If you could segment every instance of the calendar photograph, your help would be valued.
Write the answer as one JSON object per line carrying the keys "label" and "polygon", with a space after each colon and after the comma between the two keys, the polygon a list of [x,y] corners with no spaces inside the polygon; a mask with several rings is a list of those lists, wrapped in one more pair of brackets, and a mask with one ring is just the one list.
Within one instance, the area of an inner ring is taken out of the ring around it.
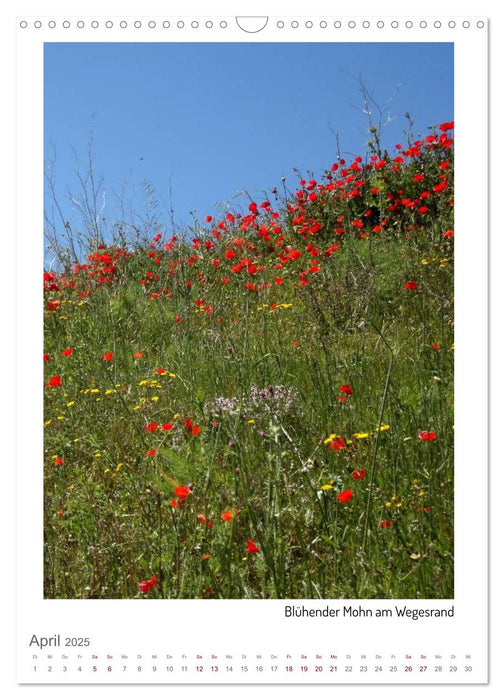
{"label": "calendar photograph", "polygon": [[151,43],[47,43],[44,48],[44,596],[48,598],[285,599],[453,598],[454,586],[454,71],[453,43],[157,44]]}
{"label": "calendar photograph", "polygon": [[234,14],[189,14],[19,17],[16,21],[17,361],[16,640],[18,684],[194,685],[482,684],[488,682],[487,322],[487,17],[303,15],[234,16]]}

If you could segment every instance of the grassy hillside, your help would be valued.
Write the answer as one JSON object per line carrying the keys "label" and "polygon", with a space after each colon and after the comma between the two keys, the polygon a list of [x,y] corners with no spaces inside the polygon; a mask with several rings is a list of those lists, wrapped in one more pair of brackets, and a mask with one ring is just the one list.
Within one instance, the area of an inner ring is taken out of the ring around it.
{"label": "grassy hillside", "polygon": [[453,123],[445,123],[421,140],[396,147],[393,154],[375,154],[331,164],[318,180],[301,181],[293,196],[273,189],[270,201],[252,202],[244,213],[229,212],[220,220],[208,219],[193,240],[161,232],[141,250],[102,246],[65,274],[44,273],[45,354],[45,490],[45,596],[52,598],[440,598],[453,596]]}

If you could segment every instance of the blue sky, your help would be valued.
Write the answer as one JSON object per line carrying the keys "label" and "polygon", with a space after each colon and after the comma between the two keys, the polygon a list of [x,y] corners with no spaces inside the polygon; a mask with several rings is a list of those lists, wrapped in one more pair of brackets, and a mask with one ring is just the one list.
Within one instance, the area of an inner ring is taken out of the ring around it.
{"label": "blue sky", "polygon": [[46,161],[56,152],[54,175],[56,192],[65,218],[76,228],[82,227],[75,207],[68,199],[68,190],[78,191],[75,154],[85,162],[89,135],[92,131],[95,175],[103,179],[105,229],[120,217],[117,195],[122,191],[124,204],[142,218],[150,212],[142,181],[148,180],[157,192],[157,214],[170,226],[168,210],[172,205],[177,226],[191,224],[190,210],[202,221],[207,214],[218,214],[217,202],[240,210],[246,200],[233,197],[245,189],[253,199],[261,199],[285,177],[292,188],[298,179],[292,168],[318,175],[337,158],[336,133],[344,156],[366,153],[368,118],[364,113],[358,75],[392,121],[383,131],[383,144],[389,147],[404,141],[405,111],[415,118],[414,131],[424,136],[429,125],[453,119],[453,43],[239,43],[47,43],[44,54],[44,137]]}

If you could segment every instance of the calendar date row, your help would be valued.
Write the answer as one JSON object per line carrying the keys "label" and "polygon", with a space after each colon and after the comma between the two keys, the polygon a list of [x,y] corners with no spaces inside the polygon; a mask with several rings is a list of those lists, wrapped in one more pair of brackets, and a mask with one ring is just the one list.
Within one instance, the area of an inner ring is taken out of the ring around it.
{"label": "calendar date row", "polygon": [[461,672],[470,673],[473,669],[472,665],[467,664],[459,665],[453,664],[443,665],[381,664],[365,665],[361,664],[327,665],[320,664],[312,665],[301,664],[273,665],[188,665],[175,665],[123,664],[93,665],[89,666],[82,664],[76,666],[52,664],[51,665],[37,664],[32,667],[32,672],[51,673],[63,672],[93,673],[183,673],[209,674],[226,673],[285,673],[289,674],[304,673],[342,673],[346,674],[381,673],[453,673]]}

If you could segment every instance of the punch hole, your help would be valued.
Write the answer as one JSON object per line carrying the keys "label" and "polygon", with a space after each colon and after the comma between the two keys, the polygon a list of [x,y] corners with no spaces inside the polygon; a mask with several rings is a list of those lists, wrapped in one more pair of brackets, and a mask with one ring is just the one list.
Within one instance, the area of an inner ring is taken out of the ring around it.
{"label": "punch hole", "polygon": [[127,22],[123,20],[124,21],[120,21],[119,26],[123,29],[127,28],[128,24]]}
{"label": "punch hole", "polygon": [[451,28],[455,28],[456,26],[456,22],[452,21],[449,21],[448,23],[448,27]]}
{"label": "punch hole", "polygon": [[48,27],[52,29],[56,27],[56,22],[54,21],[49,21],[48,26]]}
{"label": "punch hole", "polygon": [[356,26],[356,22],[352,20],[348,22],[348,27],[352,29],[354,29]]}
{"label": "punch hole", "polygon": [[94,29],[98,28],[99,26],[99,22],[95,21],[92,21],[91,23],[91,27]]}
{"label": "punch hole", "polygon": [[335,21],[334,24],[334,28],[338,29],[341,28],[342,25],[341,21]]}
{"label": "punch hole", "polygon": [[81,20],[80,19],[77,23],[77,27],[80,29],[84,28],[85,27],[85,23]]}
{"label": "punch hole", "polygon": [[377,26],[379,29],[383,29],[385,25],[385,23],[381,20],[377,22]]}
{"label": "punch hole", "polygon": [[142,27],[142,25],[141,21],[135,21],[134,23],[134,27],[137,28],[137,29]]}
{"label": "punch hole", "polygon": [[169,21],[165,20],[162,24],[163,28],[167,29],[170,28],[171,25]]}
{"label": "punch hole", "polygon": [[319,27],[323,29],[327,28],[327,22],[323,20],[323,21],[320,22]]}
{"label": "punch hole", "polygon": [[399,22],[395,21],[392,21],[391,23],[391,27],[395,29],[397,29],[399,26]]}
{"label": "punch hole", "polygon": [[406,21],[405,23],[405,27],[409,29],[413,27],[413,22],[411,21]]}
{"label": "punch hole", "polygon": [[478,21],[476,25],[479,28],[484,28],[485,24],[483,21]]}
{"label": "punch hole", "polygon": [[435,21],[434,23],[434,27],[438,29],[442,27],[442,23],[439,21]]}
{"label": "punch hole", "polygon": [[420,21],[420,25],[419,23],[420,28],[425,29],[427,26],[427,22],[424,20]]}
{"label": "punch hole", "polygon": [[25,27],[26,29],[28,25],[26,21],[21,21],[20,23],[20,27],[24,29]]}
{"label": "punch hole", "polygon": [[462,23],[462,27],[465,28],[469,28],[470,26],[470,22],[468,21],[463,21]]}
{"label": "punch hole", "polygon": [[366,29],[370,28],[370,22],[366,20],[367,21],[364,21],[362,25],[364,29]]}
{"label": "punch hole", "polygon": [[266,26],[269,18],[266,16],[242,16],[235,18],[239,28],[248,33],[257,33],[263,30]]}
{"label": "punch hole", "polygon": [[148,27],[152,29],[156,28],[156,22],[151,20],[151,21],[148,22]]}
{"label": "punch hole", "polygon": [[191,22],[191,26],[194,30],[195,29],[199,28],[199,22],[197,21],[193,21]]}
{"label": "punch hole", "polygon": [[213,23],[212,21],[208,21],[205,23],[205,27],[209,29],[213,28]]}
{"label": "punch hole", "polygon": [[62,24],[63,28],[67,29],[70,28],[71,25],[69,21],[67,20],[65,20]]}
{"label": "punch hole", "polygon": [[182,29],[186,26],[185,25],[184,21],[178,21],[176,26],[178,27],[176,28]]}
{"label": "punch hole", "polygon": [[221,21],[219,26],[223,29],[227,28],[227,26],[228,26],[226,21]]}
{"label": "punch hole", "polygon": [[105,27],[111,29],[109,28],[113,28],[113,22],[109,20],[105,22]]}
{"label": "punch hole", "polygon": [[34,27],[37,28],[37,29],[42,27],[42,23],[39,21],[35,21],[34,23]]}
{"label": "punch hole", "polygon": [[308,20],[305,24],[305,26],[307,29],[311,29],[313,26],[313,22],[309,21]]}

